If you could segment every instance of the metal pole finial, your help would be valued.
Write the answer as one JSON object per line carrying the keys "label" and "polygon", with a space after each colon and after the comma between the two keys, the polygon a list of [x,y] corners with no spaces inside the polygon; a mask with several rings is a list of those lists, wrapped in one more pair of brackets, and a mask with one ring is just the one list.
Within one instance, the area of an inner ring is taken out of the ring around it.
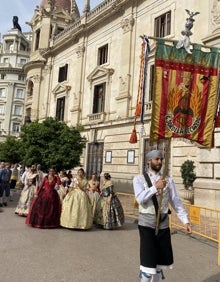
{"label": "metal pole finial", "polygon": [[195,21],[193,17],[198,14],[200,14],[200,12],[190,12],[189,10],[185,9],[187,13],[189,16],[186,20],[185,26],[185,30],[181,31],[181,33],[183,36],[183,38],[177,43],[176,48],[179,49],[182,47],[184,47],[187,53],[192,54],[190,50],[190,37],[193,33],[192,34],[191,30],[193,26],[194,21]]}

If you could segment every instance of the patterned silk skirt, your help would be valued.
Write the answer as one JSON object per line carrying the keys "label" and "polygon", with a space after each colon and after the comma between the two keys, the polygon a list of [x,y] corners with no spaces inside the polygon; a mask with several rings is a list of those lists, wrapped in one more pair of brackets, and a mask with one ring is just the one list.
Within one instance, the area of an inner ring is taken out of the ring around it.
{"label": "patterned silk skirt", "polygon": [[109,195],[108,197],[100,196],[100,197],[97,203],[96,208],[94,219],[94,221],[97,225],[101,225],[104,229],[114,229],[118,227],[121,227],[124,223],[124,213],[123,208],[120,201],[116,195],[112,195],[112,197],[110,203],[109,202]]}
{"label": "patterned silk skirt", "polygon": [[97,191],[88,191],[87,193],[89,197],[92,207],[92,210],[93,216],[94,218],[97,203],[99,199],[100,195]]}
{"label": "patterned silk skirt", "polygon": [[15,210],[15,214],[17,214],[21,216],[27,216],[29,212],[30,207],[36,191],[36,186],[34,185],[28,186],[30,185],[25,185],[21,193],[18,204]]}

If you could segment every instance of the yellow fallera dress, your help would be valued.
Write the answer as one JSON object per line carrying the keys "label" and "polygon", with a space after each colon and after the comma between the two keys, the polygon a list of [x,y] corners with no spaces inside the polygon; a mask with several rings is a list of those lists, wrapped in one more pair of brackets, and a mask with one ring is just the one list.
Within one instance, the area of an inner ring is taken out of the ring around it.
{"label": "yellow fallera dress", "polygon": [[68,192],[63,201],[62,205],[62,209],[60,223],[61,226],[66,228],[75,229],[82,229],[86,230],[91,228],[93,224],[93,219],[92,208],[89,197],[88,196],[84,188],[88,185],[86,184],[88,183],[86,179],[84,179],[78,183]]}
{"label": "yellow fallera dress", "polygon": [[31,204],[37,189],[37,185],[38,175],[37,173],[32,173],[28,172],[27,174],[26,181],[25,185],[21,193],[18,204],[15,210],[15,214],[17,214],[21,216],[26,216],[28,215]]}
{"label": "yellow fallera dress", "polygon": [[97,203],[100,196],[99,191],[98,193],[99,185],[99,181],[95,181],[91,180],[87,183],[89,184],[89,188],[87,192],[88,196],[89,196],[92,207],[93,216],[94,216]]}

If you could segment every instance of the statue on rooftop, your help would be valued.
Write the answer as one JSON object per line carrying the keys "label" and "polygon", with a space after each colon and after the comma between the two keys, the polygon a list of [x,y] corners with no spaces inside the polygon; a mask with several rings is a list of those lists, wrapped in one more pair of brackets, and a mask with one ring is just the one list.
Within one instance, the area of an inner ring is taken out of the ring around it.
{"label": "statue on rooftop", "polygon": [[18,17],[17,16],[13,16],[13,28],[15,29],[19,29],[17,30],[22,31],[20,26],[18,22]]}

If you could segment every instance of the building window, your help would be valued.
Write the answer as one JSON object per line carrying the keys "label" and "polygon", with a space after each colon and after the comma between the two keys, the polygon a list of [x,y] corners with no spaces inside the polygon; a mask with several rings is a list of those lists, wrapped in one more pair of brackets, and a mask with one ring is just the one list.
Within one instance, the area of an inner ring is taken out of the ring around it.
{"label": "building window", "polygon": [[25,76],[23,75],[18,75],[18,80],[23,81],[25,80]]}
{"label": "building window", "polygon": [[20,105],[15,105],[14,108],[14,115],[19,116],[23,115],[22,114],[22,106]]}
{"label": "building window", "polygon": [[27,92],[28,96],[33,96],[34,83],[33,85],[33,83],[30,79],[28,83],[28,88]]}
{"label": "building window", "polygon": [[107,63],[108,59],[108,44],[107,44],[103,46],[98,49],[98,65],[101,65]]}
{"label": "building window", "polygon": [[20,59],[20,64],[23,65],[26,63],[26,59]]}
{"label": "building window", "polygon": [[2,104],[0,104],[0,115],[4,115],[5,113],[5,106]]}
{"label": "building window", "polygon": [[164,37],[168,35],[170,35],[171,31],[171,11],[168,12],[160,16],[155,19],[155,31],[154,33],[156,37]]}
{"label": "building window", "polygon": [[38,29],[35,34],[35,50],[38,50],[39,46],[40,38],[40,29]]}
{"label": "building window", "polygon": [[16,98],[21,99],[23,98],[23,89],[17,89],[16,94]]}
{"label": "building window", "polygon": [[12,43],[9,48],[10,53],[13,53],[14,49],[14,45]]}
{"label": "building window", "polygon": [[4,42],[6,43],[6,51],[10,51],[10,52],[14,49],[13,42],[14,41],[8,41]]}
{"label": "building window", "polygon": [[0,76],[1,80],[4,80],[6,78],[6,74],[1,74]]}
{"label": "building window", "polygon": [[25,46],[22,42],[20,45],[20,51],[26,51],[27,49],[26,44]]}
{"label": "building window", "polygon": [[24,124],[26,125],[30,123],[31,123],[31,108],[28,108],[27,107],[25,116],[24,120]]}
{"label": "building window", "polygon": [[104,112],[105,95],[105,83],[98,85],[95,86],[94,90],[93,107],[93,114],[95,113],[99,113]]}
{"label": "building window", "polygon": [[4,58],[3,61],[4,64],[8,64],[9,62],[9,58]]}
{"label": "building window", "polygon": [[0,98],[5,98],[6,96],[6,91],[5,90],[7,89],[3,88],[0,88]]}
{"label": "building window", "polygon": [[20,124],[18,123],[13,123],[12,126],[12,131],[13,133],[17,133],[20,132]]}
{"label": "building window", "polygon": [[64,66],[59,68],[59,71],[58,82],[62,82],[67,80],[68,66],[68,64],[67,64]]}
{"label": "building window", "polygon": [[151,65],[150,68],[150,74],[149,89],[149,101],[152,101],[153,99],[154,83],[155,70],[155,66],[153,65]]}
{"label": "building window", "polygon": [[57,99],[56,112],[56,116],[59,121],[63,121],[64,120],[65,104],[65,97],[61,97],[63,98],[59,98]]}

